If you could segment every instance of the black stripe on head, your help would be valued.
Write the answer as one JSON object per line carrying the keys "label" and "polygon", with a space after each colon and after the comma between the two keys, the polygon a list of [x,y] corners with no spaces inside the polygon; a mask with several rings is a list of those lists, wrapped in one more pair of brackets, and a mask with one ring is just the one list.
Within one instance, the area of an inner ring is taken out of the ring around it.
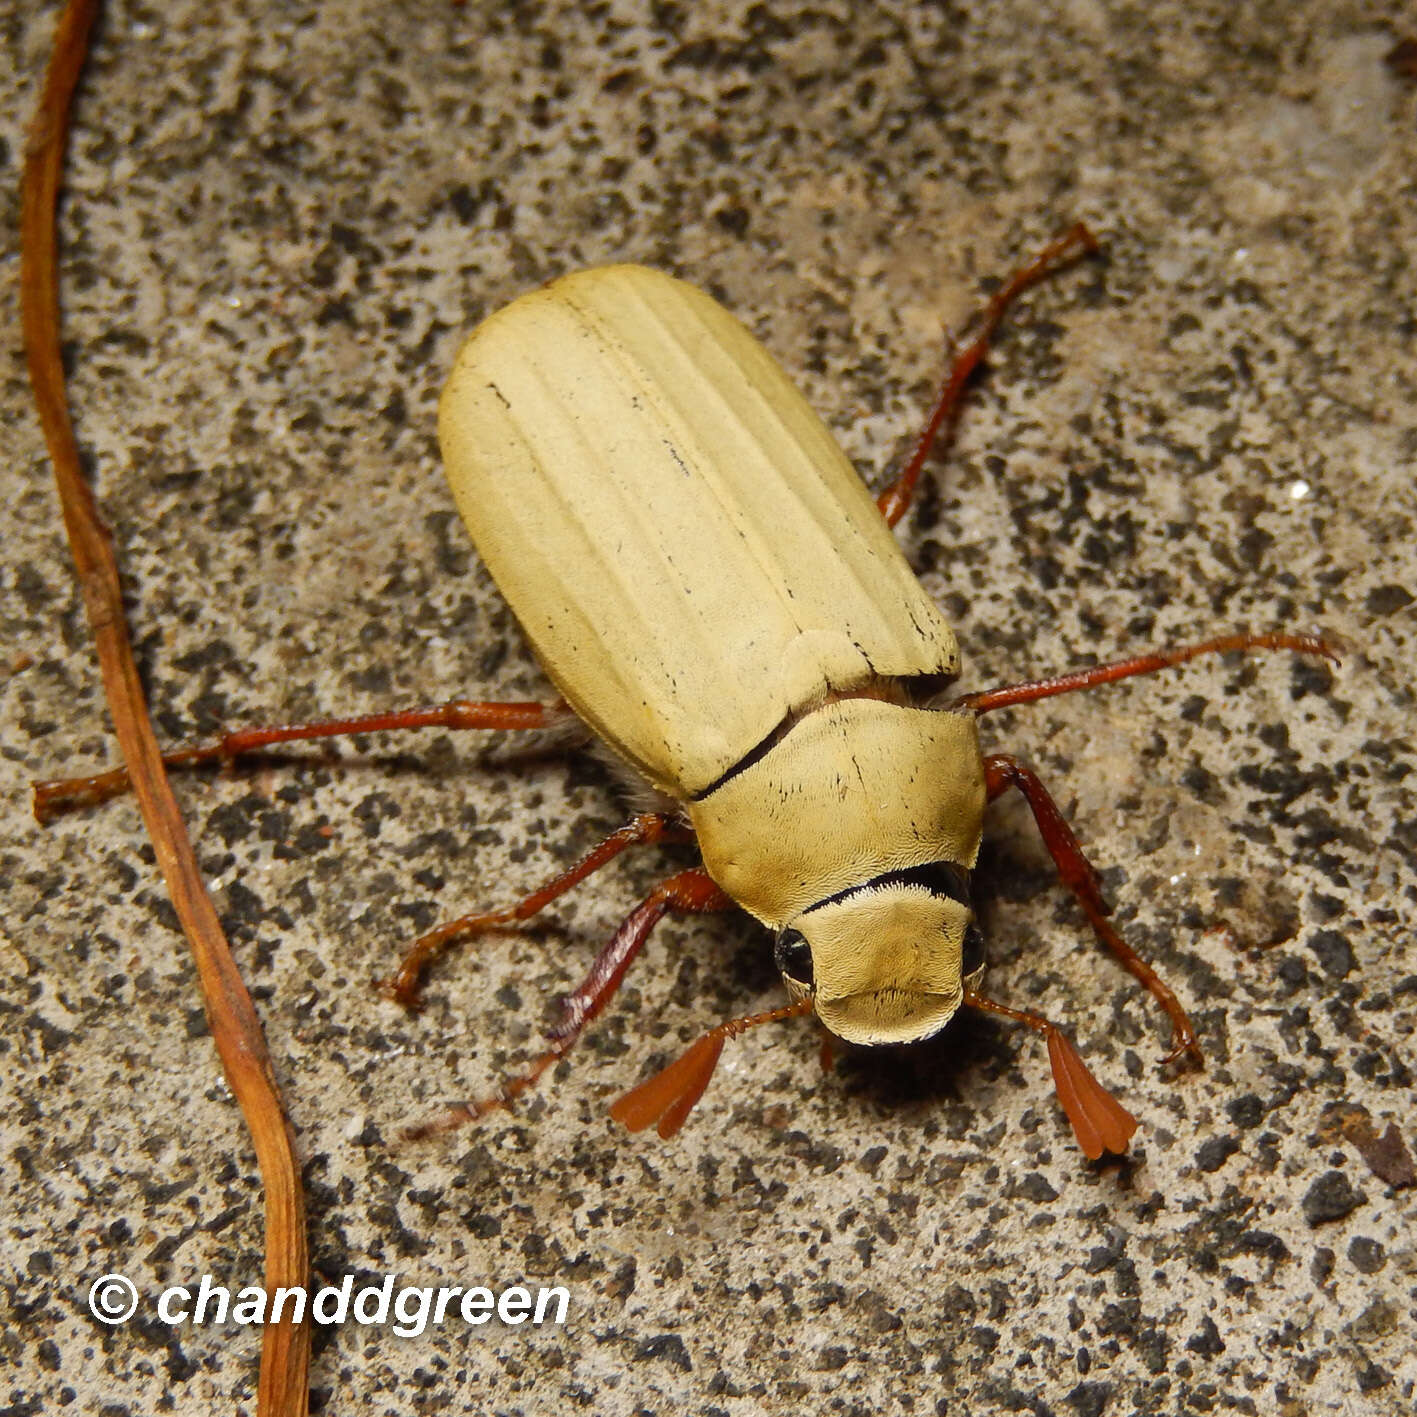
{"label": "black stripe on head", "polygon": [[810,905],[802,914],[839,902],[859,892],[878,889],[898,884],[918,886],[937,896],[950,899],[972,909],[969,889],[970,874],[967,869],[951,862],[941,861],[884,873],[861,883],[848,887]]}

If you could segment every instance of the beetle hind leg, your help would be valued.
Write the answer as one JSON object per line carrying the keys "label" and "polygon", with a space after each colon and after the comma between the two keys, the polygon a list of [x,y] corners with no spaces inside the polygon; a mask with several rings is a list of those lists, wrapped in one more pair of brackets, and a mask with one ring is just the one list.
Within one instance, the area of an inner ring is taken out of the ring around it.
{"label": "beetle hind leg", "polygon": [[949,369],[925,427],[904,470],[879,496],[876,503],[888,525],[894,527],[910,506],[922,469],[943,430],[948,429],[957,415],[969,379],[986,355],[991,341],[1010,305],[1022,292],[1057,267],[1079,255],[1099,249],[1096,240],[1085,225],[1077,222],[1041,250],[1030,263],[1016,271],[990,298],[972,321],[974,334],[967,344],[953,352]]}
{"label": "beetle hind leg", "polygon": [[1153,968],[1124,941],[1107,917],[1111,910],[1102,896],[1099,877],[1050,794],[1032,770],[1009,755],[988,755],[984,761],[987,796],[992,801],[1010,788],[1017,788],[1024,796],[1062,880],[1077,898],[1101,943],[1159,1002],[1172,1022],[1172,1046],[1162,1061],[1172,1062],[1189,1053],[1198,1064],[1203,1061],[1193,1024],[1183,1006]]}
{"label": "beetle hind leg", "polygon": [[563,999],[561,1019],[548,1033],[549,1047],[528,1070],[505,1081],[496,1092],[480,1100],[462,1103],[403,1131],[404,1140],[416,1140],[450,1131],[512,1105],[519,1096],[533,1086],[548,1069],[568,1053],[588,1025],[597,1017],[618,989],[630,965],[661,918],[668,913],[709,913],[727,909],[733,903],[703,870],[697,868],[683,871],[661,883],[629,914],[598,953],[582,983]]}

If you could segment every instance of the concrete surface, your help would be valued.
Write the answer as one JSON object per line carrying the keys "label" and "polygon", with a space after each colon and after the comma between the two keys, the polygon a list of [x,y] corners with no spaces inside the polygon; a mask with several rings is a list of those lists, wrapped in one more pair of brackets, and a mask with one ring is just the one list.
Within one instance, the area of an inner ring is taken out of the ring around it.
{"label": "concrete surface", "polygon": [[[350,1322],[317,1338],[316,1403],[327,1413],[1397,1413],[1414,1410],[1414,1197],[1401,1168],[1412,1130],[1414,493],[1417,90],[1382,63],[1404,31],[1353,0],[964,6],[190,4],[111,8],[78,105],[63,274],[76,415],[126,567],[135,635],[164,733],[465,696],[535,697],[544,685],[456,524],[434,457],[434,400],[462,330],[528,285],[575,266],[627,257],[661,264],[717,292],[763,334],[873,478],[906,449],[940,364],[941,338],[996,276],[1069,220],[1086,218],[1107,250],[1028,297],[906,536],[910,555],[958,624],[975,687],[1227,628],[1323,627],[1350,646],[1337,674],[1284,657],[1220,662],[991,720],[989,736],[1037,765],[1102,867],[1128,937],[1170,977],[1199,1020],[1209,1066],[1172,1078],[1154,1064],[1166,1034],[1158,1009],[1094,948],[1017,803],[997,809],[980,885],[996,995],[1056,1017],[1143,1124],[1126,1162],[1088,1165],[1067,1135],[1038,1039],[966,1020],[935,1047],[818,1070],[812,1030],[785,1026],[740,1040],[678,1141],[627,1137],[606,1118],[607,1102],[719,1018],[778,1002],[767,942],[745,919],[666,924],[587,1047],[520,1112],[433,1145],[400,1144],[399,1126],[530,1057],[552,1000],[666,865],[654,852],[609,871],[531,932],[486,938],[435,975],[424,1015],[410,1019],[368,989],[413,932],[474,904],[508,901],[623,819],[606,774],[584,759],[510,757],[438,735],[186,781],[181,793],[277,1058],[305,1160],[319,1273],[420,1285],[568,1286],[565,1327],[447,1323],[414,1339]],[[152,1310],[165,1285],[258,1282],[262,1216],[251,1153],[217,1070],[186,957],[129,803],[38,829],[27,819],[27,780],[108,762],[106,717],[23,376],[15,317],[14,183],[54,7],[4,5],[4,618],[3,1271],[0,1412],[253,1412],[258,1335],[232,1325],[166,1327]],[[139,1318],[109,1330],[86,1314],[88,1283],[112,1270],[138,1285]]]}

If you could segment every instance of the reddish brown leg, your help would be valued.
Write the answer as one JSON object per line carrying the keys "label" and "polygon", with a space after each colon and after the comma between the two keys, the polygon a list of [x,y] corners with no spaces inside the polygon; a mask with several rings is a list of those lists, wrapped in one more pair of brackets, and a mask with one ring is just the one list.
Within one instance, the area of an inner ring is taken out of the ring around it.
{"label": "reddish brown leg", "polygon": [[[183,748],[164,755],[167,766],[186,767],[216,762],[225,764],[237,758],[281,743],[374,732],[439,727],[447,729],[532,730],[558,726],[572,715],[564,704],[547,705],[531,702],[500,703],[455,701],[433,706],[358,717],[330,719],[246,729],[232,732],[210,743]],[[34,783],[32,808],[37,819],[44,824],[66,809],[99,803],[130,789],[127,768],[119,768],[91,776]]]}
{"label": "reddish brown leg", "polygon": [[1130,948],[1107,919],[1109,908],[1102,899],[1099,878],[1047,790],[1031,769],[1006,754],[985,757],[986,788],[990,801],[1012,786],[1022,791],[1063,881],[1075,894],[1101,942],[1125,968],[1149,990],[1166,1011],[1173,1025],[1172,1048],[1163,1061],[1170,1062],[1189,1052],[1198,1063],[1203,1061],[1192,1023],[1178,999],[1147,962]]}
{"label": "reddish brown leg", "polygon": [[1171,647],[1108,663],[1092,666],[1054,677],[1020,683],[962,696],[952,701],[951,708],[972,710],[977,714],[1078,690],[1083,690],[1182,664],[1201,655],[1254,650],[1285,650],[1328,658],[1336,664],[1339,660],[1336,646],[1316,636],[1240,633],[1218,637],[1195,644]]}
{"label": "reddish brown leg", "polygon": [[406,953],[395,976],[379,982],[384,992],[406,1007],[417,1008],[422,975],[428,964],[454,940],[492,927],[525,921],[619,855],[629,847],[667,841],[685,842],[694,840],[692,831],[676,824],[673,819],[662,814],[643,814],[607,837],[573,866],[508,908],[466,915],[439,926],[416,940]]}
{"label": "reddish brown leg", "polygon": [[1015,273],[974,318],[976,333],[968,345],[955,353],[936,402],[909,463],[896,480],[878,497],[878,506],[888,525],[894,527],[909,507],[923,467],[941,431],[954,421],[968,380],[987,353],[990,342],[1010,304],[1024,290],[1061,263],[1081,253],[1095,251],[1098,245],[1088,229],[1079,222],[1049,244],[1026,266]]}
{"label": "reddish brown leg", "polygon": [[526,1072],[505,1081],[495,1094],[481,1100],[462,1103],[438,1116],[406,1129],[405,1139],[414,1140],[449,1131],[510,1105],[571,1049],[587,1025],[600,1013],[617,990],[629,966],[665,913],[707,913],[726,909],[733,904],[702,869],[690,869],[662,882],[622,923],[597,956],[584,980],[563,1002],[562,1018],[548,1033],[549,1048]]}
{"label": "reddish brown leg", "polygon": [[1005,1006],[971,991],[965,991],[964,1003],[974,1008],[1021,1023],[1045,1035],[1057,1093],[1084,1154],[1096,1161],[1104,1151],[1123,1153],[1137,1126],[1136,1120],[1093,1076],[1068,1038],[1055,1026],[1041,1016]]}

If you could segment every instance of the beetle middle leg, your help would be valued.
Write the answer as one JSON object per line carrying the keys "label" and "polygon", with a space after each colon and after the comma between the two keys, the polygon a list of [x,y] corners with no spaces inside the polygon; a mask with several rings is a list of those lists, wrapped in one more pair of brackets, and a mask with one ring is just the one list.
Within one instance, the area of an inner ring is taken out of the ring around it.
{"label": "beetle middle leg", "polygon": [[406,1007],[417,1007],[422,975],[428,964],[454,940],[500,925],[519,924],[535,915],[548,904],[577,885],[631,846],[668,842],[692,842],[694,833],[663,813],[644,813],[602,840],[576,864],[509,907],[480,913],[471,913],[441,925],[417,939],[407,951],[396,974],[380,984],[387,994]]}
{"label": "beetle middle leg", "polygon": [[494,1094],[476,1101],[458,1104],[440,1115],[404,1130],[405,1140],[417,1140],[457,1128],[510,1105],[570,1050],[586,1028],[600,1013],[618,989],[629,966],[661,918],[668,913],[711,913],[729,908],[734,903],[701,868],[685,870],[661,883],[630,913],[599,952],[581,984],[563,999],[561,1019],[548,1033],[549,1048],[528,1070],[507,1080]]}
{"label": "beetle middle leg", "polygon": [[[436,705],[354,717],[315,720],[235,730],[211,742],[170,751],[162,757],[168,767],[193,767],[211,763],[228,764],[239,756],[252,754],[282,743],[371,733],[439,727],[450,730],[534,731],[556,728],[575,719],[565,703],[456,701]],[[37,782],[33,786],[33,809],[36,819],[44,825],[65,810],[97,804],[130,790],[131,784],[126,766],[78,778]]]}
{"label": "beetle middle leg", "polygon": [[986,355],[992,339],[1009,306],[1020,293],[1059,265],[1078,255],[1098,250],[1097,242],[1085,225],[1078,222],[1046,246],[1032,261],[1017,271],[989,300],[973,321],[975,332],[969,343],[954,353],[949,370],[909,463],[898,477],[879,496],[876,503],[888,525],[894,527],[908,509],[926,460],[941,432],[956,416],[969,378]]}
{"label": "beetle middle leg", "polygon": [[1175,995],[1150,966],[1122,938],[1106,917],[1111,911],[1101,895],[1099,875],[1084,854],[1071,829],[1049,793],[1032,770],[1009,755],[996,754],[984,759],[987,796],[992,801],[1010,788],[1017,788],[1024,796],[1063,881],[1078,899],[1101,943],[1162,1005],[1172,1022],[1172,1046],[1163,1061],[1171,1062],[1188,1053],[1199,1063],[1202,1057],[1191,1020]]}
{"label": "beetle middle leg", "polygon": [[971,710],[975,715],[1066,693],[1091,688],[1180,665],[1203,655],[1260,650],[1284,650],[1326,658],[1337,665],[1339,658],[1336,645],[1318,636],[1281,633],[1234,633],[1187,645],[1171,646],[1054,676],[960,696],[949,703],[950,708]]}

